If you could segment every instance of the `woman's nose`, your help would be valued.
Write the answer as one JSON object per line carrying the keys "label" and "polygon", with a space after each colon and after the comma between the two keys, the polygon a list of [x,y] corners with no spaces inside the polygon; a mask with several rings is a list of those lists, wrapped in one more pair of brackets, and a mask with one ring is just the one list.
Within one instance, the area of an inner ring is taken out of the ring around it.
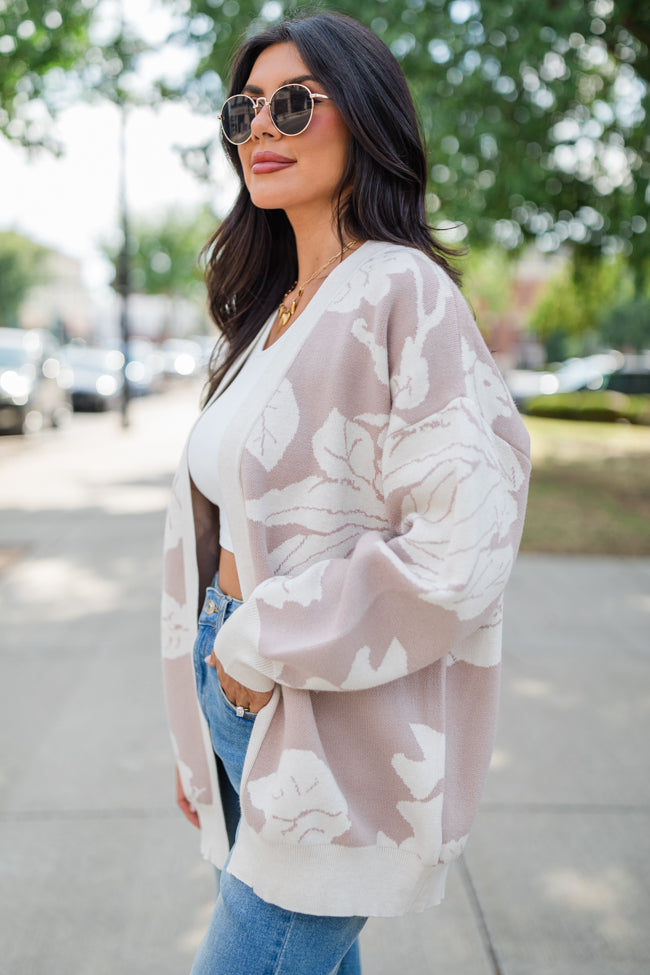
{"label": "woman's nose", "polygon": [[251,123],[251,132],[253,137],[259,138],[264,134],[275,136],[279,134],[271,119],[269,104],[265,101],[264,105],[260,106],[254,118]]}

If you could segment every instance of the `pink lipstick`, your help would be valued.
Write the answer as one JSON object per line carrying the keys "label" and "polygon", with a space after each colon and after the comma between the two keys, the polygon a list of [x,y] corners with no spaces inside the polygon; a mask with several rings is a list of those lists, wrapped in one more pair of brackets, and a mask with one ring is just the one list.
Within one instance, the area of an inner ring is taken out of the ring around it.
{"label": "pink lipstick", "polygon": [[251,166],[253,174],[259,174],[270,173],[285,169],[294,164],[295,160],[268,151],[254,153],[251,160],[252,166]]}

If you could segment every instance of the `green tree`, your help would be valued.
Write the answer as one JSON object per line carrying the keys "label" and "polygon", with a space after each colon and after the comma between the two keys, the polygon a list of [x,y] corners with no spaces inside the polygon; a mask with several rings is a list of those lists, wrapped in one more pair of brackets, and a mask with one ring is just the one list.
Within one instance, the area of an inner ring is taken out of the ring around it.
{"label": "green tree", "polygon": [[502,315],[512,306],[512,290],[514,275],[514,262],[505,250],[492,244],[491,246],[471,249],[465,264],[463,284],[466,296],[473,310],[482,333],[489,338]]}
{"label": "green tree", "polygon": [[13,327],[18,324],[17,317],[19,307],[32,287],[44,281],[47,276],[44,262],[48,252],[45,248],[20,235],[10,232],[0,233],[0,327]]}
{"label": "green tree", "polygon": [[85,62],[89,46],[88,31],[93,15],[93,4],[82,0],[0,0],[0,56],[2,60],[0,75],[0,132],[12,139],[28,145],[46,145],[54,147],[48,131],[52,115],[59,107],[69,73]]}
{"label": "green tree", "polygon": [[[139,72],[142,56],[153,50],[138,34],[128,16],[128,0],[0,0],[0,55],[3,61],[0,76],[0,132],[8,138],[31,147],[45,147],[55,151],[59,148],[51,134],[53,117],[64,108],[79,101],[105,98],[120,106],[139,103],[154,104],[162,98],[160,86],[145,80]],[[171,0],[157,0],[163,6]]]}
{"label": "green tree", "polygon": [[[554,252],[564,245],[595,254],[624,253],[635,268],[637,291],[642,287],[642,264],[650,251],[650,234],[646,233],[650,185],[647,126],[650,28],[650,6],[633,0],[540,0],[531,7],[530,0],[334,0],[332,6],[365,22],[387,42],[405,69],[421,112],[431,161],[431,210],[434,221],[445,218],[467,222],[471,244],[494,241],[513,251],[532,238],[543,252]],[[253,22],[258,25],[280,19],[288,5],[281,0],[188,0],[185,38],[201,55],[199,71],[191,86],[192,98],[213,113],[223,95],[222,79],[233,47]]]}
{"label": "green tree", "polygon": [[625,351],[641,352],[650,349],[650,297],[646,296],[631,302],[616,306],[605,317],[600,329],[600,337],[605,345]]}
{"label": "green tree", "polygon": [[621,258],[614,260],[578,253],[564,265],[561,271],[548,282],[531,316],[529,324],[532,331],[546,344],[548,360],[563,359],[570,355],[580,354],[587,350],[590,344],[597,343],[602,324],[613,307],[631,299],[633,294],[633,283],[629,268]]}
{"label": "green tree", "polygon": [[[199,253],[215,228],[218,221],[208,207],[192,213],[187,214],[169,213],[155,221],[140,221],[133,224],[129,238],[130,261],[130,278],[133,291],[148,294],[166,295],[171,298],[202,299],[205,291],[199,264]],[[121,243],[117,246],[106,245],[103,250],[113,264],[117,281],[121,250]]]}

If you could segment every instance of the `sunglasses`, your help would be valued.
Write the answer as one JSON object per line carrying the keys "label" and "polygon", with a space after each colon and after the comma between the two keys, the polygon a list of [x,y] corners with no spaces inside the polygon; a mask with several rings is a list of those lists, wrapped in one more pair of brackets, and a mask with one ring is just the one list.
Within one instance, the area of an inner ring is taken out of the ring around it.
{"label": "sunglasses", "polygon": [[264,97],[256,98],[243,94],[232,96],[225,101],[219,116],[224,134],[227,140],[235,145],[242,145],[250,139],[252,134],[252,123],[258,112],[268,105],[272,123],[282,135],[296,136],[305,131],[311,121],[315,100],[329,100],[329,96],[312,92],[303,84],[287,84],[276,90],[268,100]]}

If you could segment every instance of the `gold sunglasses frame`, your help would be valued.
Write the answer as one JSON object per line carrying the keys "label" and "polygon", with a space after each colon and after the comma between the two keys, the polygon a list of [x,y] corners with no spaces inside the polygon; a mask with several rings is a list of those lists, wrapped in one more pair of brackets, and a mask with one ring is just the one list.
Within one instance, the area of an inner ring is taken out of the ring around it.
{"label": "gold sunglasses frame", "polygon": [[[253,104],[254,119],[267,104],[269,108],[269,116],[274,127],[280,134],[289,137],[294,137],[304,133],[312,120],[315,102],[325,100],[331,100],[330,96],[312,92],[307,86],[300,83],[288,83],[277,88],[267,100],[263,95],[257,98],[244,93],[230,96],[223,104],[218,119],[221,123],[221,127],[225,138],[232,144],[238,146],[246,144],[252,136],[252,119],[251,123],[251,130],[247,138],[240,142],[236,142],[228,136],[223,123],[223,115],[224,109],[228,103],[235,98],[246,98]],[[300,88],[306,91],[311,99],[311,108],[309,118],[307,122],[300,132],[292,133],[283,132],[274,120],[271,108],[271,104],[275,96],[285,88]]]}

